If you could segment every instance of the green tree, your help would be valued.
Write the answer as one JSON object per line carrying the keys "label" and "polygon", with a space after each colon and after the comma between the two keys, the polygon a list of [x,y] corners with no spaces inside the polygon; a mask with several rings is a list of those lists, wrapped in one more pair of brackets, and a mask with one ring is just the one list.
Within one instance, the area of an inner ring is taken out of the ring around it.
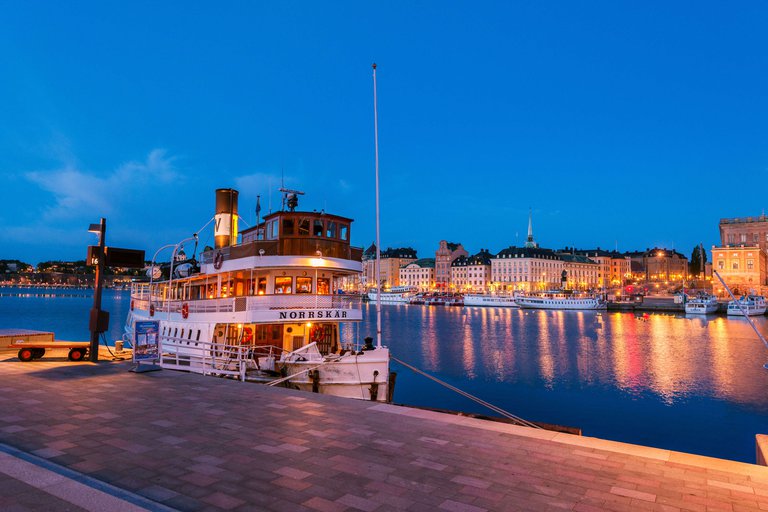
{"label": "green tree", "polygon": [[698,277],[703,271],[707,262],[707,255],[706,251],[701,251],[700,246],[696,245],[693,249],[690,260],[690,274],[694,276],[694,277]]}

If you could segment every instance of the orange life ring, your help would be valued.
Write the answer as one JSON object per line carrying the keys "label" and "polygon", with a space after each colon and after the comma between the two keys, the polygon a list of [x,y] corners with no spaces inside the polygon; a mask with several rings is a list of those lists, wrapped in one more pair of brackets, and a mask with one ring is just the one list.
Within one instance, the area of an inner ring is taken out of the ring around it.
{"label": "orange life ring", "polygon": [[216,270],[218,270],[222,267],[223,263],[223,259],[224,259],[222,251],[218,251],[215,256],[214,259],[213,265]]}
{"label": "orange life ring", "polygon": [[310,334],[310,340],[313,342],[319,342],[323,340],[324,336],[324,331],[322,326],[316,325],[311,329]]}
{"label": "orange life ring", "polygon": [[153,304],[150,304],[149,309],[149,313],[151,317],[154,316],[155,310],[155,308]]}
{"label": "orange life ring", "polygon": [[188,303],[183,303],[181,309],[182,318],[187,319],[189,315],[189,307]]}
{"label": "orange life ring", "polygon": [[253,332],[251,327],[245,327],[243,330],[242,343],[245,344],[250,344],[253,340]]}

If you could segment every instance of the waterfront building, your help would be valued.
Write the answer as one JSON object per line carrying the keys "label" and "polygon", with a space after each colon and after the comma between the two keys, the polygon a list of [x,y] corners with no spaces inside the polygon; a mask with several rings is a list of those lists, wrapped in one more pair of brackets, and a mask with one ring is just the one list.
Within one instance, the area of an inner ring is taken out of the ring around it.
{"label": "waterfront building", "polygon": [[435,284],[435,258],[422,258],[406,264],[400,268],[400,286],[405,286],[414,287],[421,291],[428,291],[434,288]]}
{"label": "waterfront building", "polygon": [[601,271],[601,265],[584,255],[568,253],[556,253],[562,261],[566,279],[566,289],[577,290],[583,290],[594,289],[602,286],[600,277]]}
{"label": "waterfront building", "polygon": [[[726,246],[722,247],[712,246],[713,267],[735,295],[753,293],[760,295],[768,294],[768,257],[763,249],[758,245],[748,245],[744,246]],[[721,297],[726,296],[727,292],[717,278],[712,279],[713,293]]]}
{"label": "waterfront building", "polygon": [[[380,278],[382,287],[393,287],[400,286],[400,268],[405,265],[417,259],[417,255],[415,250],[409,247],[403,248],[389,248],[380,252],[381,260]],[[363,252],[363,279],[365,289],[376,287],[375,270],[376,252],[375,243]]]}
{"label": "waterfront building", "polygon": [[467,257],[461,256],[455,260],[451,265],[451,286],[455,291],[466,292],[483,292],[487,290],[491,281],[491,260],[494,256],[486,249],[482,249],[477,254]]}
{"label": "waterfront building", "polygon": [[435,288],[446,290],[450,288],[451,280],[451,265],[455,259],[461,256],[467,257],[468,253],[460,243],[454,243],[441,240],[438,249],[435,253]]}
{"label": "waterfront building", "polygon": [[638,282],[647,282],[661,284],[670,284],[681,283],[687,278],[688,272],[688,261],[687,257],[677,251],[664,248],[655,247],[646,251],[627,253],[631,260],[633,279]]}
{"label": "waterfront building", "polygon": [[[621,286],[632,277],[631,270],[631,260],[628,256],[617,251],[609,251],[598,248],[595,249],[571,251],[575,254],[585,256],[598,264],[599,268],[597,287],[614,287]],[[569,252],[567,248],[562,252]]]}
{"label": "waterfront building", "polygon": [[562,259],[553,250],[536,247],[519,247],[511,246],[502,250],[491,259],[491,291],[534,291],[560,287],[562,273],[565,268]]}
{"label": "waterfront building", "polygon": [[726,218],[720,219],[719,227],[721,242],[720,247],[740,246],[751,247],[758,246],[763,252],[768,254],[768,218],[764,213],[755,217],[748,217]]}

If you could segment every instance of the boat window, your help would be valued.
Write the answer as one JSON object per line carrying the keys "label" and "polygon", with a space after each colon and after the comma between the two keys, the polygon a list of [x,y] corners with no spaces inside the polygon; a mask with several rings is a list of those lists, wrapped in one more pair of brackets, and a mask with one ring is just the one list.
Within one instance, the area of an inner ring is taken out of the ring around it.
{"label": "boat window", "polygon": [[196,341],[199,341],[200,339],[201,332],[199,329],[197,332]]}
{"label": "boat window", "polygon": [[267,282],[267,278],[265,277],[259,277],[258,279],[257,292],[258,295],[262,295],[266,294]]}
{"label": "boat window", "polygon": [[294,219],[292,218],[285,218],[284,220],[283,218],[282,229],[282,234],[285,235],[293,235],[294,233]]}
{"label": "boat window", "polygon": [[317,294],[326,295],[330,294],[330,280],[327,278],[317,278]]}
{"label": "boat window", "polygon": [[312,278],[308,277],[296,277],[296,293],[312,293]]}
{"label": "boat window", "polygon": [[292,277],[275,277],[275,294],[288,294],[292,293]]}
{"label": "boat window", "polygon": [[318,237],[322,237],[323,235],[323,221],[318,219],[316,219],[315,221],[314,219],[313,230],[313,236]]}
{"label": "boat window", "polygon": [[340,224],[339,227],[339,237],[343,240],[348,240],[349,232],[349,228],[347,224]]}
{"label": "boat window", "polygon": [[309,219],[305,218],[301,218],[299,221],[298,230],[298,234],[302,236],[308,236],[309,234]]}
{"label": "boat window", "polygon": [[336,223],[334,222],[330,222],[330,220],[327,224],[326,233],[326,237],[329,238],[336,238]]}

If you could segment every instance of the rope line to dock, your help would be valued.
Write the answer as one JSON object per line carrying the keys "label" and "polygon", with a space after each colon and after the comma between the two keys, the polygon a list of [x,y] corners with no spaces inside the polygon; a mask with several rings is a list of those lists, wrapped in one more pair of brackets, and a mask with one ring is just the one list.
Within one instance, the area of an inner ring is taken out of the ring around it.
{"label": "rope line to dock", "polygon": [[508,419],[510,419],[524,426],[539,429],[543,429],[540,426],[523,419],[508,412],[473,395],[447,383],[391,355],[391,359],[417,373],[483,406]]}

